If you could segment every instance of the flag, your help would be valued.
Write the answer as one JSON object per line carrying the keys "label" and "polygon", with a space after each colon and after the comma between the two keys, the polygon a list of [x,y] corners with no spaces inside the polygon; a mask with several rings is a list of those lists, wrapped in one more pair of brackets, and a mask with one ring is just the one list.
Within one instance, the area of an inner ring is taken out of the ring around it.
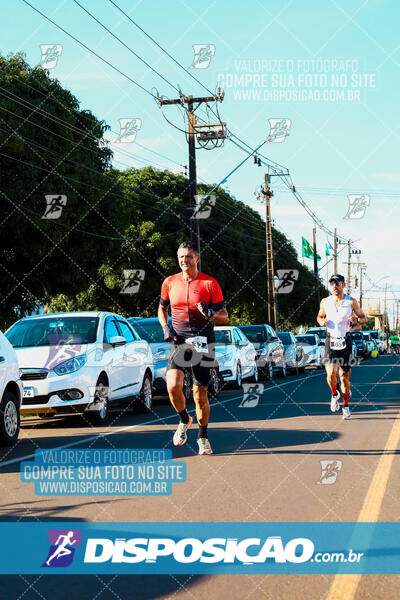
{"label": "flag", "polygon": [[[303,237],[302,238],[302,257],[313,259],[314,255],[313,248],[309,242]],[[317,254],[317,261],[321,260],[321,258],[319,254]]]}
{"label": "flag", "polygon": [[334,249],[329,241],[330,240],[327,240],[326,245],[326,256],[331,256],[331,253],[334,254]]}

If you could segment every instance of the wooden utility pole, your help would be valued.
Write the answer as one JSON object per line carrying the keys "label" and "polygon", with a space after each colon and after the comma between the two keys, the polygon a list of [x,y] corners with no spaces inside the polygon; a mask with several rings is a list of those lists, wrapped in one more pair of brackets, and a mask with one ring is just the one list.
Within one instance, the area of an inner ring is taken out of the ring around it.
{"label": "wooden utility pole", "polygon": [[351,241],[349,238],[348,243],[348,259],[347,264],[348,268],[347,277],[347,293],[350,294],[351,292]]}
{"label": "wooden utility pole", "polygon": [[[226,123],[213,123],[198,125],[196,122],[196,117],[195,112],[202,103],[222,101],[225,93],[221,93],[219,88],[217,95],[206,97],[193,97],[192,95],[186,96],[181,92],[179,99],[163,99],[162,96],[157,95],[157,100],[160,106],[179,104],[184,107],[187,106],[188,124],[189,169],[189,191],[191,214],[189,220],[191,241],[197,248],[200,253],[200,233],[198,213],[195,213],[196,206],[197,186],[196,161],[195,144],[195,137],[198,129],[202,127],[202,139],[212,140],[213,139],[224,139],[226,136],[223,129]],[[210,129],[218,127],[219,131],[204,131],[207,127]],[[200,271],[201,266],[200,261],[198,266]]]}
{"label": "wooden utility pole", "polygon": [[366,264],[364,263],[360,263],[360,297],[359,304],[361,309],[362,307],[362,294],[363,276],[363,272],[366,267]]}
{"label": "wooden utility pole", "polygon": [[267,322],[272,328],[276,330],[276,309],[275,300],[274,277],[273,249],[272,242],[272,233],[271,218],[270,199],[273,194],[269,186],[268,170],[265,175],[265,185],[261,189],[261,193],[263,194],[266,208],[266,253],[267,275]]}
{"label": "wooden utility pole", "polygon": [[338,229],[334,228],[334,274],[337,274],[337,230]]}
{"label": "wooden utility pole", "polygon": [[316,227],[314,227],[313,230],[313,250],[314,266],[315,288],[315,298],[317,310],[319,310],[320,302],[320,294],[319,279],[318,270],[317,257],[316,234]]}
{"label": "wooden utility pole", "polygon": [[383,318],[383,324],[384,322],[383,330],[384,332],[389,331],[390,327],[388,325],[387,312],[386,314],[387,306],[387,283],[385,283],[384,303]]}

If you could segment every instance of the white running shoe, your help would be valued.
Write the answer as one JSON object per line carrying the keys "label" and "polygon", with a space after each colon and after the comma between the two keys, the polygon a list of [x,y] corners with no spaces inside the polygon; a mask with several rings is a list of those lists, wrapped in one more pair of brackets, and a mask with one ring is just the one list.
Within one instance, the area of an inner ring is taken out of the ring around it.
{"label": "white running shoe", "polygon": [[337,391],[336,395],[332,395],[330,405],[330,409],[332,412],[336,412],[339,411],[340,406],[339,403],[340,397],[340,393],[341,392]]}
{"label": "white running shoe", "polygon": [[193,422],[193,418],[190,414],[189,417],[189,422],[186,424],[180,422],[176,431],[174,434],[173,439],[173,444],[176,446],[181,446],[185,444],[187,440],[187,430],[189,429]]}
{"label": "white running shoe", "polygon": [[343,406],[342,413],[343,413],[342,417],[344,420],[351,419],[351,414],[350,410],[348,406],[344,407]]}
{"label": "white running shoe", "polygon": [[213,454],[209,441],[207,438],[199,438],[197,441],[199,447],[199,451],[198,454],[201,455],[209,455]]}

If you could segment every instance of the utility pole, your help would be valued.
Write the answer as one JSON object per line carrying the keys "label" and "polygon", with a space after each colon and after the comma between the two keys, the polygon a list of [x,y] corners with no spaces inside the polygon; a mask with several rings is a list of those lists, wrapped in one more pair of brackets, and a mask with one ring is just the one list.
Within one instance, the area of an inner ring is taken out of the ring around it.
{"label": "utility pole", "polygon": [[315,298],[317,310],[319,310],[320,302],[320,295],[319,280],[317,260],[317,256],[316,235],[316,228],[314,225],[313,232],[313,250],[314,266],[315,288]]}
{"label": "utility pole", "polygon": [[383,318],[384,327],[383,328],[384,333],[386,333],[387,329],[389,329],[391,328],[387,326],[387,316],[386,312],[387,308],[387,283],[385,283],[384,303]]}
{"label": "utility pole", "polygon": [[[200,233],[198,213],[195,213],[196,206],[197,186],[195,139],[196,133],[204,141],[216,139],[225,139],[226,135],[224,131],[224,127],[227,123],[219,123],[197,124],[195,112],[202,103],[215,102],[222,102],[224,95],[218,88],[218,94],[208,97],[193,97],[192,95],[186,96],[181,92],[179,99],[165,99],[157,94],[157,100],[160,106],[167,105],[175,105],[179,104],[183,107],[187,106],[188,126],[189,167],[189,191],[191,214],[190,222],[196,221],[194,225],[190,225],[190,231],[191,241],[197,248],[200,253]],[[202,128],[201,133],[198,133],[199,128]],[[202,268],[199,261],[199,269]]]}
{"label": "utility pole", "polygon": [[270,190],[269,183],[268,169],[265,175],[265,183],[264,187],[261,187],[261,193],[263,194],[266,208],[266,253],[267,275],[267,322],[275,331],[277,326],[276,317],[276,311],[274,283],[274,269],[273,256],[272,235],[271,218],[270,199],[273,195],[273,191]]}
{"label": "utility pole", "polygon": [[359,263],[360,265],[360,297],[359,304],[361,309],[362,307],[362,294],[363,276],[363,272],[365,268],[366,270],[366,263]]}
{"label": "utility pole", "polygon": [[349,238],[348,243],[348,264],[347,283],[347,293],[350,294],[351,292],[351,241]]}
{"label": "utility pole", "polygon": [[334,228],[334,274],[337,274],[337,230],[338,229]]}

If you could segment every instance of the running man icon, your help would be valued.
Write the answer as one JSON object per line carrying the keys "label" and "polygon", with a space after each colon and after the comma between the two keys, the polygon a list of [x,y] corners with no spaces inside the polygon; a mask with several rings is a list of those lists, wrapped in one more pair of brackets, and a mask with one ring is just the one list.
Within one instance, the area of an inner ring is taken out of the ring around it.
{"label": "running man icon", "polygon": [[49,530],[47,531],[50,541],[50,546],[47,558],[46,559],[42,566],[45,567],[65,567],[71,564],[77,546],[80,546],[82,535],[80,530]]}

